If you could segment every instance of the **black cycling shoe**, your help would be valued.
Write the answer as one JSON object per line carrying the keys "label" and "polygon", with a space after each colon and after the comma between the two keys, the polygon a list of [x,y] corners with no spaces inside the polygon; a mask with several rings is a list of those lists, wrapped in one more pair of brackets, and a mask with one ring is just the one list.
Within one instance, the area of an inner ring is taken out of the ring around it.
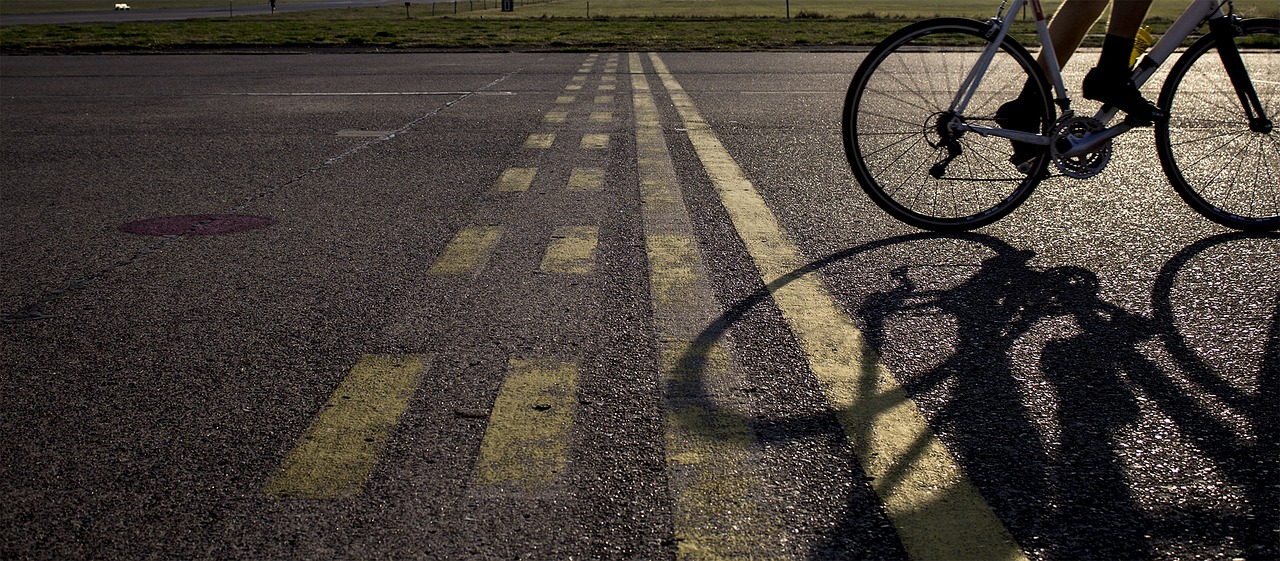
{"label": "black cycling shoe", "polygon": [[[1040,133],[1041,118],[1038,113],[1035,101],[1019,97],[1000,106],[995,113],[995,121],[1001,128],[1036,134]],[[1045,147],[1018,141],[1011,141],[1013,149],[1013,156],[1008,160],[1021,170],[1030,164],[1043,153]]]}
{"label": "black cycling shoe", "polygon": [[1100,67],[1094,67],[1086,76],[1083,82],[1082,92],[1085,98],[1112,106],[1126,113],[1131,124],[1138,126],[1150,126],[1157,120],[1167,119],[1167,115],[1144,97],[1129,76],[1127,68],[1123,73],[1108,71]]}

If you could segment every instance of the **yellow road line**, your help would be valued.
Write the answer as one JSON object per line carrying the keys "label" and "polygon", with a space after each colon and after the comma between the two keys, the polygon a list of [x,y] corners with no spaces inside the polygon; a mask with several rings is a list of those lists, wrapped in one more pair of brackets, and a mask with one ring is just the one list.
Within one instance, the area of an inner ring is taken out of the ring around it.
{"label": "yellow road line", "polygon": [[1026,559],[1023,552],[951,455],[937,438],[919,410],[863,338],[859,330],[819,279],[810,275],[793,279],[789,276],[808,262],[786,237],[772,212],[657,54],[649,54],[684,124],[693,146],[771,294],[806,355],[810,365],[853,446],[908,554],[915,560],[997,559]]}
{"label": "yellow road line", "polygon": [[593,271],[595,253],[598,242],[598,226],[565,226],[556,229],[540,266],[541,271],[549,273],[574,274],[585,274]]}
{"label": "yellow road line", "polygon": [[555,103],[558,104],[571,104],[575,102],[577,96],[571,95],[561,95],[556,98]]}
{"label": "yellow road line", "polygon": [[578,369],[575,364],[543,360],[513,359],[509,360],[508,373],[493,407],[482,443],[475,473],[475,481],[482,484],[515,484],[526,490],[534,490],[549,485],[565,467],[569,442],[569,431],[576,409]]}
{"label": "yellow road line", "polygon": [[378,461],[379,455],[397,424],[398,420],[421,381],[422,360],[414,356],[365,355],[358,361],[331,396],[322,410],[284,461],[280,472],[269,482],[264,491],[268,496],[324,499],[359,494]]}
{"label": "yellow road line", "polygon": [[727,353],[719,340],[700,352],[704,359],[693,365],[683,360],[700,331],[722,312],[704,275],[687,211],[681,202],[680,187],[661,128],[657,108],[638,55],[632,54],[629,59],[632,76],[638,167],[642,192],[644,226],[654,320],[661,347],[659,367],[665,383],[666,429],[666,452],[671,487],[675,495],[674,523],[678,559],[726,559],[765,558],[772,554],[780,538],[777,523],[757,508],[755,492],[766,487],[762,476],[756,471],[758,448],[751,430],[740,416],[716,407],[736,380]]}
{"label": "yellow road line", "polygon": [[510,193],[517,192],[524,192],[530,187],[537,172],[537,167],[520,167],[518,168],[509,168],[502,173],[497,182],[495,187],[497,191]]}
{"label": "yellow road line", "polygon": [[603,123],[612,122],[613,118],[612,112],[592,112],[589,117],[590,121]]}
{"label": "yellow road line", "polygon": [[575,168],[571,172],[567,187],[571,191],[600,191],[603,185],[604,170],[600,168]]}
{"label": "yellow road line", "polygon": [[486,263],[500,236],[500,228],[492,226],[476,226],[463,229],[450,240],[435,263],[428,270],[428,275],[444,275],[463,274],[475,272]]}
{"label": "yellow road line", "polygon": [[614,95],[597,95],[593,100],[595,104],[609,104],[613,103]]}
{"label": "yellow road line", "polygon": [[555,133],[534,133],[529,135],[523,146],[527,149],[549,149],[554,143],[556,137]]}
{"label": "yellow road line", "polygon": [[580,146],[583,149],[604,149],[608,147],[610,139],[610,135],[608,134],[589,133],[583,135]]}
{"label": "yellow road line", "polygon": [[548,124],[558,124],[565,123],[567,119],[567,112],[561,111],[550,111],[545,114],[544,118],[544,122]]}

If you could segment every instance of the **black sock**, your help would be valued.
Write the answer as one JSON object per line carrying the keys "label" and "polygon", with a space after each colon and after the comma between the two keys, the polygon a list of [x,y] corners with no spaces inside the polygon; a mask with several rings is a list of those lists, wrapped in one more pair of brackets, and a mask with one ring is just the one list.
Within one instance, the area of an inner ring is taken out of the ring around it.
{"label": "black sock", "polygon": [[1134,38],[1128,38],[1107,34],[1104,39],[1102,50],[1097,67],[1107,73],[1127,73],[1129,69],[1129,62],[1135,42]]}

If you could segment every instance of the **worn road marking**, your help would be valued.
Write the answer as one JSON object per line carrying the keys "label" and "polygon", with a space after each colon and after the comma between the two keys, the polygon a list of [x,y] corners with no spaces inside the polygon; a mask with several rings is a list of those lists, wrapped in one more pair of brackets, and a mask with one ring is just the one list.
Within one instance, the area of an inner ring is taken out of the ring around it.
{"label": "worn road marking", "polygon": [[508,362],[508,372],[490,415],[475,472],[475,481],[482,484],[515,484],[528,492],[550,485],[565,467],[569,442],[569,432],[577,404],[578,369],[575,364],[545,360],[513,359]]}
{"label": "worn road marking", "polygon": [[464,274],[476,272],[485,264],[492,253],[500,236],[500,228],[493,226],[476,226],[463,229],[448,243],[437,260],[428,270],[429,275],[445,275]]}
{"label": "worn road marking", "polygon": [[379,456],[413,394],[420,384],[424,361],[415,356],[365,355],[354,366],[333,393],[293,450],[285,458],[280,472],[269,482],[264,491],[267,495],[280,497],[326,499],[359,494],[376,465]]}
{"label": "worn road marking", "polygon": [[[757,496],[767,485],[757,469],[759,449],[752,432],[741,416],[718,406],[738,378],[721,340],[704,348],[692,349],[699,332],[722,313],[703,271],[688,213],[682,201],[679,184],[659,120],[658,111],[638,55],[632,53],[630,60],[636,129],[637,161],[641,188],[644,229],[655,328],[661,345],[659,366],[665,383],[666,431],[666,453],[672,490],[675,494],[674,526],[678,559],[728,559],[767,558],[776,552],[780,525],[757,506]],[[687,361],[688,356],[702,357],[696,362]]]}
{"label": "worn road marking", "polygon": [[571,173],[567,187],[571,191],[597,191],[601,190],[603,184],[604,170],[600,168],[575,168]]}
{"label": "worn road marking", "polygon": [[612,104],[614,99],[612,95],[597,95],[594,99],[594,104]]}
{"label": "worn road marking", "polygon": [[567,112],[561,111],[550,111],[545,114],[544,118],[544,122],[548,124],[558,124],[565,123],[567,119]]}
{"label": "worn road marking", "polygon": [[558,104],[571,104],[575,102],[577,96],[571,95],[561,95],[556,98],[555,103]]}
{"label": "worn road marking", "polygon": [[497,191],[506,193],[523,192],[529,189],[537,172],[537,167],[520,167],[518,168],[510,168],[504,171],[500,176],[495,187]]}
{"label": "worn road marking", "polygon": [[554,143],[556,137],[555,133],[531,133],[523,145],[527,149],[549,149]]}
{"label": "worn road marking", "polygon": [[808,262],[786,237],[772,212],[657,54],[649,55],[681,118],[695,150],[773,298],[802,347],[810,365],[853,446],[906,551],[914,560],[939,559],[1026,559],[1024,553],[942,443],[937,438],[925,419],[817,276],[792,276]]}
{"label": "worn road marking", "polygon": [[613,118],[612,112],[592,112],[590,115],[590,121],[594,122],[603,123],[612,122]]}
{"label": "worn road marking", "polygon": [[594,268],[595,255],[598,242],[598,226],[564,226],[556,229],[540,266],[540,270],[547,273],[576,274],[590,273]]}
{"label": "worn road marking", "polygon": [[605,134],[589,133],[583,135],[580,146],[583,149],[589,150],[594,149],[604,149],[608,147],[610,139],[610,134]]}

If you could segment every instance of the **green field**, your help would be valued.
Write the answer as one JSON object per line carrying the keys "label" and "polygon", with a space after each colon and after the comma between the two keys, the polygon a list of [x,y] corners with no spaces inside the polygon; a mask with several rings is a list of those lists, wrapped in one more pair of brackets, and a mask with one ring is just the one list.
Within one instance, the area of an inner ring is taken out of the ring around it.
{"label": "green field", "polygon": [[[497,0],[463,0],[456,3],[393,5],[377,8],[324,10],[298,13],[147,23],[0,26],[0,49],[9,52],[73,52],[154,51],[185,49],[295,49],[340,47],[366,49],[740,50],[841,48],[874,44],[909,20],[940,15],[958,15],[984,19],[993,15],[998,0],[789,0],[517,0],[514,13],[501,13]],[[0,15],[49,11],[110,10],[113,0],[0,0]],[[1156,0],[1149,18],[1157,33],[1186,6],[1186,0]],[[222,0],[134,0],[128,3],[136,10],[199,6],[227,6]],[[1237,0],[1237,10],[1248,15],[1280,16],[1280,3],[1275,0]],[[1026,44],[1037,43],[1028,21],[1017,28],[1016,36]],[[1051,10],[1059,0],[1046,1]],[[1105,29],[1101,21],[1095,32]]]}

